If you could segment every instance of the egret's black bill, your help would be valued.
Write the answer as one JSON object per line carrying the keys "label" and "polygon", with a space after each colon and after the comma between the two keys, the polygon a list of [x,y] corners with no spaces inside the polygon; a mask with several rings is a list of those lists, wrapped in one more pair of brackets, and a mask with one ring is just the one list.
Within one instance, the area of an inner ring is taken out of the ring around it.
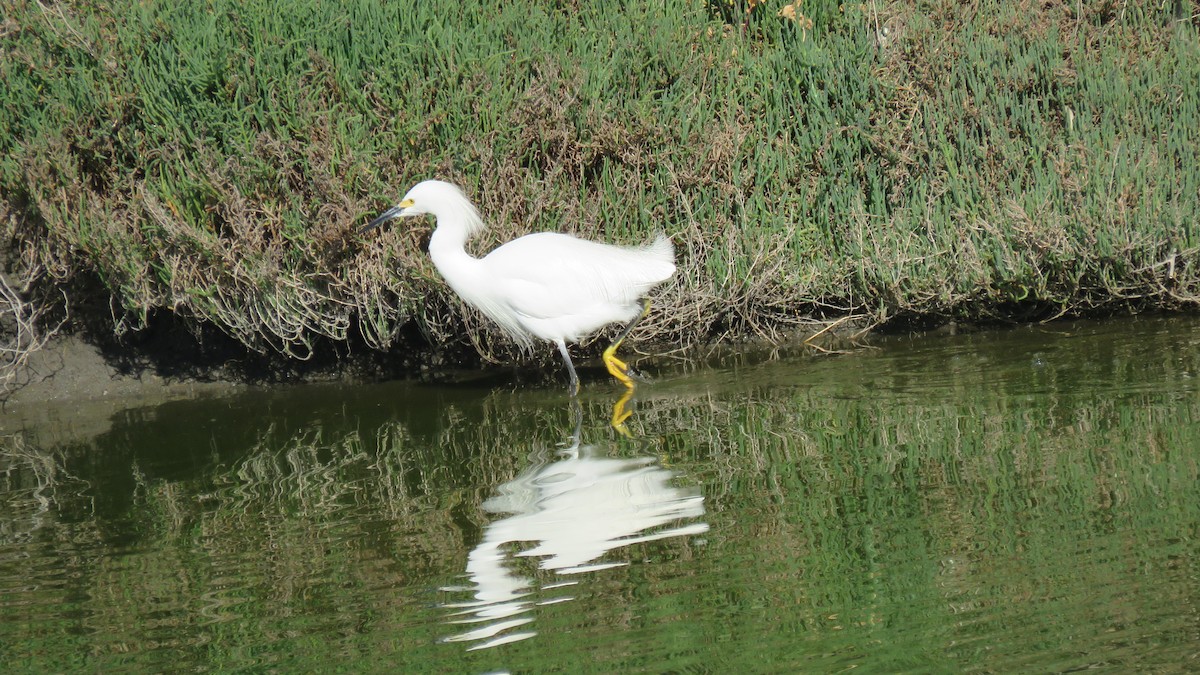
{"label": "egret's black bill", "polygon": [[388,221],[398,216],[403,209],[399,206],[393,206],[360,229],[359,234],[364,233],[376,228]]}

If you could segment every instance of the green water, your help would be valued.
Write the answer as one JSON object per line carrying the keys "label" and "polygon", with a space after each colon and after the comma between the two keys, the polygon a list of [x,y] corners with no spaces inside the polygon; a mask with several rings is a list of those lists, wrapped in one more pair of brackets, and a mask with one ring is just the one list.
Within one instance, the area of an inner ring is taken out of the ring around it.
{"label": "green water", "polygon": [[1200,670],[1200,349],[1200,319],[1172,318],[1055,325],[954,336],[876,339],[873,347],[833,357],[733,358],[701,370],[660,359],[656,382],[640,389],[625,438],[608,425],[619,390],[595,374],[585,385],[578,420],[558,387],[518,388],[503,373],[480,384],[297,387],[126,410],[75,430],[70,408],[7,434],[0,457],[0,660],[6,672],[120,671],[613,672],[1050,672],[1083,669],[1165,672]]}

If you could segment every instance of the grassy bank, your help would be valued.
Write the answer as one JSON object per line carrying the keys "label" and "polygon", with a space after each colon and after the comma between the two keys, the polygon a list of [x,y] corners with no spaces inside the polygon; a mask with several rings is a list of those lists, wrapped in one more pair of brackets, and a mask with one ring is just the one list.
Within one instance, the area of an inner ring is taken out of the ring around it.
{"label": "grassy bank", "polygon": [[420,234],[401,228],[366,238],[353,231],[419,179],[436,176],[463,184],[493,226],[478,251],[529,230],[567,230],[612,242],[638,242],[663,229],[674,239],[681,265],[638,337],[678,342],[785,332],[832,317],[1043,318],[1063,313],[1195,306],[1200,294],[1200,95],[1200,51],[1195,3],[836,2],[686,3],[631,3],[619,12],[600,3],[507,2],[460,5],[367,2],[45,3],[4,0],[0,51],[0,214],[12,277],[39,279],[25,297],[72,304],[80,288],[101,288],[114,331],[136,330],[164,316],[219,329],[253,350],[301,358],[338,344],[390,349],[415,326],[433,342],[472,342],[484,356],[510,347],[489,325],[461,308],[420,250]]}

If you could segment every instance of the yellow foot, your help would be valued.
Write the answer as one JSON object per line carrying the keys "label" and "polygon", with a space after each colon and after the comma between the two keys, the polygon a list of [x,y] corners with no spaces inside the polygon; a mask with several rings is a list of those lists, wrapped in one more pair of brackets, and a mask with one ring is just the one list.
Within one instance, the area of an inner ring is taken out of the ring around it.
{"label": "yellow foot", "polygon": [[625,422],[632,416],[632,411],[626,408],[627,403],[631,400],[634,392],[631,386],[614,405],[611,421],[611,426],[622,435],[630,438],[634,438],[626,427]]}
{"label": "yellow foot", "polygon": [[605,350],[603,354],[603,360],[609,373],[631,390],[634,388],[634,383],[629,374],[629,365],[615,356],[616,345],[614,344]]}

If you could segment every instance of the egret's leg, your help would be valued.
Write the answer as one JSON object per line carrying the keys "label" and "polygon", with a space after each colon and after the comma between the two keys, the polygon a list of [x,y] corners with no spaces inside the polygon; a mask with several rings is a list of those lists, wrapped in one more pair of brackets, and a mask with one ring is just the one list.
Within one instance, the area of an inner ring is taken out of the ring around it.
{"label": "egret's leg", "polygon": [[623,341],[632,331],[639,322],[648,314],[650,307],[649,299],[643,299],[643,308],[640,314],[630,321],[618,336],[612,345],[603,352],[603,359],[609,373],[630,389],[634,389],[634,383],[629,374],[629,368],[628,364],[616,357],[615,353]]}
{"label": "egret's leg", "polygon": [[570,447],[577,450],[581,444],[582,422],[582,408],[579,400],[577,396],[572,396],[569,400],[569,405],[574,423],[573,431],[571,437],[572,442]]}
{"label": "egret's leg", "polygon": [[634,390],[630,387],[614,405],[610,423],[613,428],[624,436],[630,438],[634,438],[625,425],[625,421],[632,415],[632,411],[626,407],[634,394]]}
{"label": "egret's leg", "polygon": [[558,348],[564,360],[568,370],[570,379],[569,392],[571,396],[577,396],[579,389],[579,380],[564,340],[558,340],[557,343]]}

